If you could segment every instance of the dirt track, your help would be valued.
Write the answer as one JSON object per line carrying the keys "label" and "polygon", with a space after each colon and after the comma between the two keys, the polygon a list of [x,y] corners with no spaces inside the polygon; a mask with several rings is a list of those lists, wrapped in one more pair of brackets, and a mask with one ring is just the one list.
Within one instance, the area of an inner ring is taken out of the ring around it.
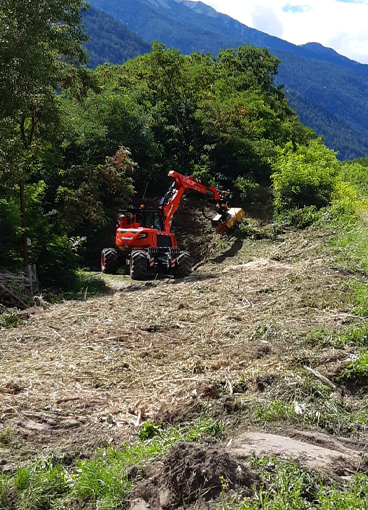
{"label": "dirt track", "polygon": [[[295,338],[305,330],[321,326],[337,328],[356,319],[350,315],[348,297],[342,297],[347,280],[324,259],[315,231],[288,235],[278,241],[245,239],[240,249],[228,249],[232,256],[222,255],[203,265],[189,278],[183,281],[166,280],[133,283],[126,277],[116,277],[111,280],[112,290],[110,295],[79,302],[67,302],[55,305],[46,310],[33,310],[26,324],[17,329],[1,332],[0,421],[2,429],[10,428],[15,432],[26,455],[35,453],[42,447],[57,447],[67,451],[78,451],[87,455],[97,446],[112,442],[119,443],[135,435],[142,422],[169,416],[177,409],[188,409],[199,399],[207,399],[212,396],[201,390],[201,382],[209,381],[231,397],[262,392],[260,381],[270,375],[289,373],[292,379],[292,365],[302,349]],[[349,351],[334,352],[333,356],[326,351],[325,359],[319,353],[314,365],[325,369],[327,376],[337,364],[349,362]],[[11,462],[11,451],[2,449],[5,465]]]}

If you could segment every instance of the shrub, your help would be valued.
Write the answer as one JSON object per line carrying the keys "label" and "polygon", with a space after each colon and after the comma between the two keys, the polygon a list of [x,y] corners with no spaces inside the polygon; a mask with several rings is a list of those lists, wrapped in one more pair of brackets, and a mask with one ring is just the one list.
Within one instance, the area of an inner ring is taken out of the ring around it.
{"label": "shrub", "polygon": [[308,206],[314,206],[321,208],[330,204],[336,187],[338,170],[338,163],[334,152],[329,150],[318,140],[310,142],[309,146],[299,146],[295,148],[291,143],[287,144],[285,148],[281,150],[273,165],[274,172],[272,175],[275,197],[275,207],[278,212],[295,208],[299,209]]}
{"label": "shrub", "polygon": [[71,290],[75,289],[78,280],[77,271],[79,259],[77,252],[72,240],[68,239],[66,235],[58,235],[50,233],[50,237],[46,240],[41,240],[40,245],[37,246],[37,267],[38,275],[40,280],[41,286],[56,289]]}

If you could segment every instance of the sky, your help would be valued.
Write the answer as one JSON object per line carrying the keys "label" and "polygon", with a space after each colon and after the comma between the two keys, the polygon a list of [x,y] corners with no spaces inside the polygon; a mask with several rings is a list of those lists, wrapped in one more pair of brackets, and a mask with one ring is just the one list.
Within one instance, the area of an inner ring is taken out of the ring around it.
{"label": "sky", "polygon": [[317,42],[334,49],[339,53],[359,62],[368,64],[368,0],[201,0],[206,4],[211,6],[221,13],[227,14],[248,26],[278,37],[298,45],[310,42]]}

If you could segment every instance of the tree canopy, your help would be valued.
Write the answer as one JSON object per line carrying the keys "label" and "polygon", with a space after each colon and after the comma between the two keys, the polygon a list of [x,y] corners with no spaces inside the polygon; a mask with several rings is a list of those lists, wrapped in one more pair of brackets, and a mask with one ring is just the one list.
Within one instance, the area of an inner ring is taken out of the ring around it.
{"label": "tree canopy", "polygon": [[[41,54],[40,69],[32,49],[26,55],[32,83],[23,87],[20,79],[14,101],[3,106],[1,128],[5,134],[1,149],[2,169],[1,184],[4,198],[0,202],[0,215],[8,229],[8,236],[0,228],[0,266],[9,266],[11,256],[18,265],[20,237],[31,239],[30,260],[37,263],[42,284],[52,286],[69,286],[78,263],[92,265],[98,262],[101,247],[109,245],[109,229],[119,206],[136,205],[146,196],[157,196],[167,190],[167,172],[171,169],[198,176],[206,182],[238,190],[245,199],[261,185],[270,186],[276,163],[286,146],[290,152],[313,144],[317,139],[316,133],[301,125],[286,99],[282,88],[273,84],[280,61],[266,50],[248,46],[223,51],[217,56],[195,52],[187,56],[174,49],[166,49],[161,43],[154,43],[151,52],[120,65],[103,65],[92,71],[83,67],[84,55],[80,45],[84,39],[79,12],[85,2],[52,0],[58,7],[51,17],[42,17],[47,26],[38,35]],[[28,66],[22,61],[18,68],[13,43],[9,44],[14,65],[8,64],[6,78],[10,87],[11,69],[24,73],[24,84]],[[28,14],[29,19],[37,19],[33,2]],[[37,4],[42,7],[51,2],[41,1]],[[54,29],[50,20],[59,19]],[[0,56],[5,59],[6,50]]]}

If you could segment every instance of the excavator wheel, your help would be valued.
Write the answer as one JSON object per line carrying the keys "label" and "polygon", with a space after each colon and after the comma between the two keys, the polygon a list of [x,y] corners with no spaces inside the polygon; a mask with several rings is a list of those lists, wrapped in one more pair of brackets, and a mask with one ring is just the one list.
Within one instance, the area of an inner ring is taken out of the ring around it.
{"label": "excavator wheel", "polygon": [[101,259],[101,271],[106,274],[115,274],[117,273],[118,265],[118,254],[116,249],[112,248],[106,248],[102,250]]}
{"label": "excavator wheel", "polygon": [[191,256],[189,252],[184,251],[184,252],[179,253],[181,254],[177,257],[177,265],[174,273],[174,277],[177,278],[183,278],[189,276],[192,272],[192,264],[193,264]]}
{"label": "excavator wheel", "polygon": [[148,261],[146,252],[142,250],[138,250],[132,252],[130,260],[130,275],[132,279],[137,280],[142,280],[146,279],[147,275],[148,267]]}

